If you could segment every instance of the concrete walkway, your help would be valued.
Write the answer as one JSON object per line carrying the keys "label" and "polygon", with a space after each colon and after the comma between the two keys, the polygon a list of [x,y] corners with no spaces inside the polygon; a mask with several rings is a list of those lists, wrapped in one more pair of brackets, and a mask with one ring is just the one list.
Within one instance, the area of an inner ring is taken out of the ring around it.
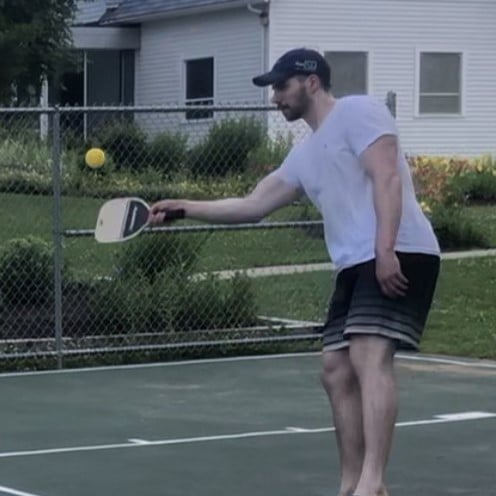
{"label": "concrete walkway", "polygon": [[[224,280],[233,278],[237,274],[243,274],[253,278],[280,275],[289,275],[291,274],[335,270],[334,264],[330,263],[310,263],[308,264],[282,265],[242,269],[215,271],[208,273],[203,273],[197,274],[193,277],[198,280],[204,279],[207,275],[214,275]],[[496,249],[486,249],[484,250],[474,250],[455,252],[448,252],[441,255],[442,260],[447,260],[467,258],[475,258],[496,256]]]}

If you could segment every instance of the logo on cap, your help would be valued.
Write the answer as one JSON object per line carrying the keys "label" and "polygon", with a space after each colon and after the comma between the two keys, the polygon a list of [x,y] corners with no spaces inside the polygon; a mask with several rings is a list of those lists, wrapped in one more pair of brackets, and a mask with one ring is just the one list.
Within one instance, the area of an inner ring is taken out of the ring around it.
{"label": "logo on cap", "polygon": [[303,61],[297,61],[296,60],[295,65],[298,69],[311,72],[316,71],[317,67],[317,61],[313,60],[305,60]]}

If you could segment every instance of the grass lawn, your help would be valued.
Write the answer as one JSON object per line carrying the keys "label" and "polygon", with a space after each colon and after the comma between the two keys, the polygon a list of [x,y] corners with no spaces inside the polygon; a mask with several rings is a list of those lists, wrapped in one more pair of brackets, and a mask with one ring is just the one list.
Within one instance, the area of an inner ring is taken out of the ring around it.
{"label": "grass lawn", "polygon": [[[203,271],[253,267],[284,264],[327,261],[328,259],[323,240],[310,237],[296,229],[265,230],[190,234],[185,235],[192,238],[200,253],[198,270]],[[0,203],[8,208],[0,208],[0,243],[9,239],[34,235],[51,242],[52,236],[53,202],[52,197],[28,195],[0,194]],[[82,276],[111,275],[116,262],[115,257],[135,240],[122,244],[100,245],[91,237],[64,238],[64,255],[67,266]],[[94,229],[98,209],[104,200],[64,197],[62,206],[63,229]],[[289,207],[274,214],[267,220],[292,220],[299,213],[300,207]],[[170,236],[173,234],[160,234],[157,236]]]}
{"label": "grass lawn", "polygon": [[[306,235],[299,229],[282,229],[278,230],[266,230],[187,234],[193,238],[200,254],[200,264],[197,270],[204,271],[298,263],[322,262],[328,260],[323,240]],[[0,194],[0,204],[5,205],[0,211],[0,243],[15,237],[24,237],[31,234],[48,240],[52,240],[53,201],[51,197],[30,195]],[[111,274],[115,265],[115,256],[133,241],[120,245],[98,245],[91,237],[65,238],[65,249],[64,254],[67,265],[80,274],[90,276]],[[98,209],[103,200],[88,198],[78,198],[64,197],[62,205],[63,228],[68,229],[93,229]],[[476,224],[487,230],[492,243],[496,247],[496,206],[484,207],[468,207],[467,212]],[[300,218],[301,207],[294,206],[279,210],[267,220],[287,220]]]}
{"label": "grass lawn", "polygon": [[[496,307],[494,303],[496,296],[496,258],[490,257],[478,259],[466,259],[443,261],[439,283],[430,317],[422,344],[422,352],[429,353],[489,358],[496,359]],[[327,303],[333,284],[333,275],[325,272],[317,272],[297,275],[262,278],[254,280],[261,314],[286,318],[317,321],[321,322],[325,317]]]}
{"label": "grass lawn", "polygon": [[[440,282],[422,348],[423,352],[480,357],[496,358],[496,258],[443,261]],[[323,241],[306,235],[300,229],[281,229],[197,234],[192,235],[200,253],[200,270],[213,270],[311,262],[328,261]],[[270,316],[319,321],[324,320],[328,296],[332,288],[332,274],[323,272],[267,277],[253,280],[260,313]],[[0,194],[0,244],[9,239],[33,235],[52,240],[52,198],[29,195]],[[106,275],[112,273],[116,254],[126,249],[127,243],[119,245],[98,245],[92,237],[82,238],[65,238],[64,243],[64,258],[73,271],[82,276]],[[63,198],[63,224],[66,229],[92,229],[101,200],[81,198]],[[488,232],[492,245],[496,247],[496,206],[467,208],[467,212],[477,224]],[[298,218],[301,207],[290,207],[277,213],[269,220]]]}

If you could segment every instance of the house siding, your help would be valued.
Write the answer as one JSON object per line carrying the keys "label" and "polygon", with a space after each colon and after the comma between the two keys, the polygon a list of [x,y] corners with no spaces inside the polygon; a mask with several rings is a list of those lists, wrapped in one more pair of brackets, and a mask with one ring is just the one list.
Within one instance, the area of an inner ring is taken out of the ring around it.
{"label": "house siding", "polygon": [[[410,154],[473,155],[484,153],[496,153],[496,99],[493,94],[496,83],[496,33],[494,26],[496,15],[496,2],[487,0],[349,0],[345,2],[334,0],[315,0],[310,3],[299,0],[272,0],[270,6],[269,63],[273,63],[281,53],[294,46],[308,46],[322,51],[339,50],[361,50],[369,52],[369,93],[383,100],[390,89],[397,93],[397,120],[405,152]],[[455,116],[416,116],[417,87],[416,72],[418,52],[423,51],[459,51],[463,53],[462,95],[463,114]]]}
{"label": "house siding", "polygon": [[[261,92],[248,81],[262,69],[262,27],[257,16],[245,8],[202,15],[145,23],[142,26],[141,48],[136,61],[136,104],[144,106],[177,104],[184,105],[185,97],[185,60],[214,56],[214,100],[215,104],[260,102]],[[184,115],[167,117],[167,122],[175,121],[176,125],[181,124],[191,132],[195,130],[201,135],[208,123],[204,121],[185,121]],[[157,128],[164,125],[157,114],[154,119]],[[152,120],[148,116],[144,116],[143,122]]]}
{"label": "house siding", "polygon": [[78,49],[98,49],[113,50],[118,49],[123,50],[128,49],[137,50],[140,45],[140,32],[139,28],[121,28],[81,27],[75,27],[72,29],[74,46]]}

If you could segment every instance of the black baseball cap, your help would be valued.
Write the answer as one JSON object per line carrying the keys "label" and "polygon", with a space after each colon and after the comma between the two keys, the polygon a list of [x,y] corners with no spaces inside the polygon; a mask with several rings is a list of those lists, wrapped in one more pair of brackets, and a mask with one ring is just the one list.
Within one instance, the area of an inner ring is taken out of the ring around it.
{"label": "black baseball cap", "polygon": [[288,51],[279,58],[274,65],[271,71],[253,78],[253,83],[257,86],[261,87],[281,83],[293,76],[300,74],[306,75],[315,74],[320,78],[322,82],[326,87],[330,87],[330,66],[323,56],[318,52],[314,50],[305,48],[299,48]]}

